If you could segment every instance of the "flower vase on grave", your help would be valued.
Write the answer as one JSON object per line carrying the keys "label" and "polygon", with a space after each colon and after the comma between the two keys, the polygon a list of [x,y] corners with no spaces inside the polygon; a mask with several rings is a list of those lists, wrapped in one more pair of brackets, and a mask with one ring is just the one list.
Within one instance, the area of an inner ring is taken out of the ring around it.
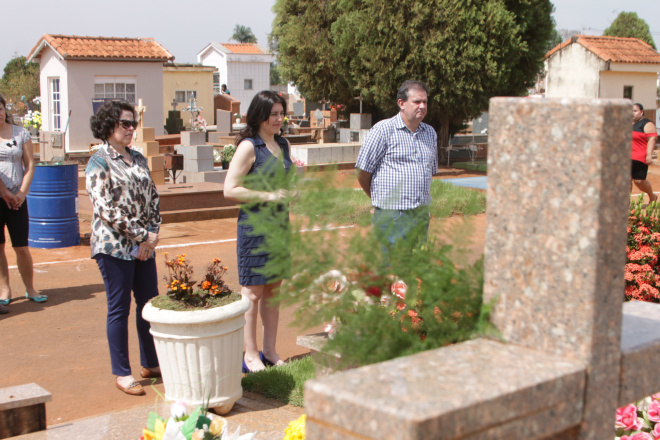
{"label": "flower vase on grave", "polygon": [[222,168],[223,170],[227,170],[229,167],[229,161],[224,161],[224,160],[220,163],[222,163]]}

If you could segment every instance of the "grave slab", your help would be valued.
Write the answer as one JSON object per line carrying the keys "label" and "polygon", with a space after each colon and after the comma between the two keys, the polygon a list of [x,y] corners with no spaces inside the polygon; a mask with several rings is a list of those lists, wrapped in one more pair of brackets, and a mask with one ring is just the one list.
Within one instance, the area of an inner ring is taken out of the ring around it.
{"label": "grave slab", "polygon": [[[343,438],[404,439],[478,439],[525,438],[575,440],[600,440],[612,437],[622,369],[622,309],[630,172],[630,100],[493,98],[490,102],[487,215],[484,302],[493,304],[490,317],[506,344],[490,345],[483,341],[471,341],[306,382],[305,395],[310,440]],[[629,389],[637,391],[646,385],[633,384]],[[551,359],[558,365],[544,364],[542,359]],[[562,366],[574,368],[562,376]],[[651,368],[640,374],[656,375]]]}
{"label": "grave slab", "polygon": [[488,221],[486,231],[484,302],[496,300],[491,319],[507,342],[579,359],[589,365],[584,424],[590,427],[587,438],[600,440],[610,436],[619,392],[621,313],[626,255],[626,233],[630,178],[631,104],[626,100],[564,99],[534,100],[515,98],[493,98],[490,103],[489,140],[487,205]]}
{"label": "grave slab", "polygon": [[372,115],[365,113],[350,113],[350,129],[355,130],[370,129],[372,126]]}
{"label": "grave slab", "polygon": [[[580,423],[586,371],[584,363],[526,348],[483,339],[479,339],[340,373],[305,383],[305,408],[308,415],[308,439],[347,438],[427,440],[433,438],[470,438],[491,428],[502,434],[513,433],[513,438],[539,438]],[[520,422],[519,418],[526,418],[533,413],[533,421]],[[509,438],[501,435],[486,438]]]}
{"label": "grave slab", "polygon": [[138,127],[135,131],[135,137],[136,142],[146,142],[155,140],[155,128],[151,127]]}
{"label": "grave slab", "polygon": [[621,386],[617,406],[621,407],[640,400],[645,397],[660,391],[660,374],[648,374],[649,366],[655,366],[660,365],[660,304],[637,301],[624,302],[621,341]]}
{"label": "grave slab", "polygon": [[206,133],[198,131],[183,131],[180,133],[181,137],[181,144],[185,146],[200,145],[204,145],[206,142]]}
{"label": "grave slab", "polygon": [[184,159],[184,163],[189,160],[213,160],[213,146],[209,145],[199,144],[201,145],[187,146],[177,146],[178,155],[179,154],[183,155]]}
{"label": "grave slab", "polygon": [[0,388],[0,438],[6,438],[38,431],[46,429],[46,414],[45,403],[52,400],[52,395],[41,387],[34,383],[4,388]]}

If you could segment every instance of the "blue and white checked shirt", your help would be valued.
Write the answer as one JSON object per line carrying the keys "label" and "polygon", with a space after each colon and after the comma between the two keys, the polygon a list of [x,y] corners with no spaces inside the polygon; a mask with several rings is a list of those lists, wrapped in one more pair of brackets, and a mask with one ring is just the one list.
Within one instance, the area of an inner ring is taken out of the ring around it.
{"label": "blue and white checked shirt", "polygon": [[393,117],[379,122],[371,128],[359,152],[356,168],[372,174],[371,195],[373,206],[383,209],[408,210],[431,203],[430,188],[432,176],[438,170],[437,145],[437,134],[431,126],[422,122],[414,133],[403,123],[400,113]]}

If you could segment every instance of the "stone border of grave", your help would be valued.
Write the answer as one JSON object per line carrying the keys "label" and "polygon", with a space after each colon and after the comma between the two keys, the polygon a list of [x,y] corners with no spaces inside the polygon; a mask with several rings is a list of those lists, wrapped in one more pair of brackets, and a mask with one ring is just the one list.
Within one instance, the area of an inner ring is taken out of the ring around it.
{"label": "stone border of grave", "polygon": [[612,438],[616,408],[660,390],[660,377],[646,366],[660,358],[660,304],[623,303],[627,214],[629,203],[631,102],[627,100],[493,98],[490,103],[488,168],[489,172],[485,266],[484,302],[493,301],[491,320],[507,343],[480,339],[335,374],[306,383],[307,439],[475,439],[479,438],[598,439]]}

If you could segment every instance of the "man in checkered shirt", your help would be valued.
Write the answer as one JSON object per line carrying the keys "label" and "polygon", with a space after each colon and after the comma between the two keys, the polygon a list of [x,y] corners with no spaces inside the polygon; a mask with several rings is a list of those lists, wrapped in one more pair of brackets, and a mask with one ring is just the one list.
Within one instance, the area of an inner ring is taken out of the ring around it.
{"label": "man in checkered shirt", "polygon": [[399,243],[405,242],[413,246],[424,244],[427,240],[429,224],[430,187],[432,175],[437,172],[437,134],[431,126],[422,122],[427,113],[428,101],[428,90],[425,84],[419,81],[407,80],[400,87],[397,94],[397,101],[400,111],[396,116],[379,122],[370,130],[360,150],[356,165],[358,172],[358,180],[362,188],[371,199],[374,210],[373,223],[386,248],[390,248]]}

